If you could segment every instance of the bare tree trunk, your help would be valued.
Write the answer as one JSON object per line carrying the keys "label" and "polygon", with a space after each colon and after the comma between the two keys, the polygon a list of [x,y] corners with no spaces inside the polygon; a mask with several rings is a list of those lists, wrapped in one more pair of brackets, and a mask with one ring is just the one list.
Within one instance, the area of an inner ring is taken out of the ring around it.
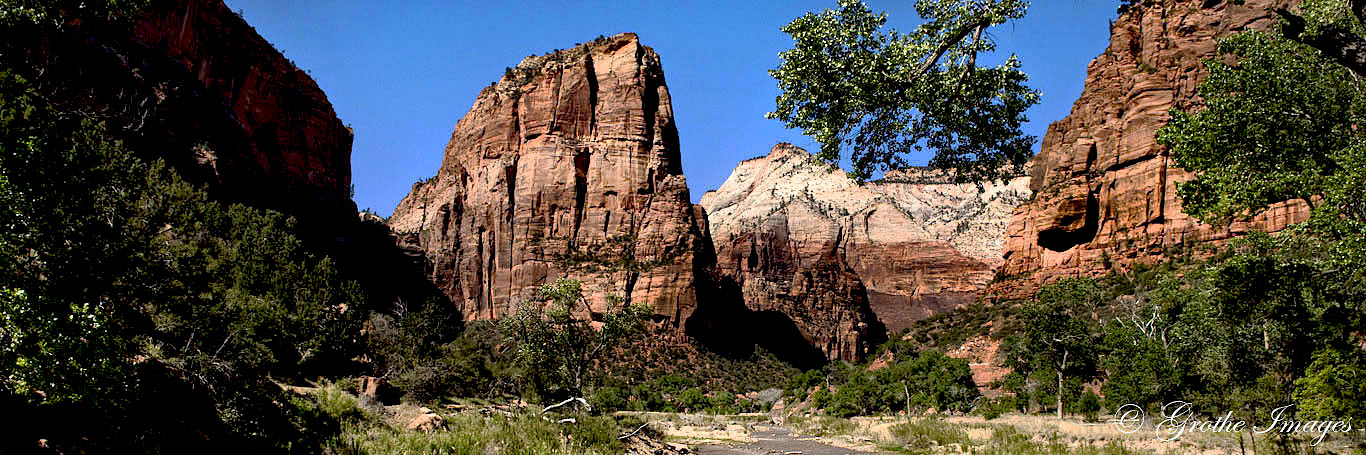
{"label": "bare tree trunk", "polygon": [[1057,388],[1056,392],[1057,404],[1057,416],[1059,420],[1063,419],[1063,371],[1066,367],[1067,361],[1069,354],[1069,350],[1064,350],[1061,366],[1057,370]]}
{"label": "bare tree trunk", "polygon": [[911,415],[911,411],[910,398],[908,387],[905,381],[902,381],[903,387],[903,391],[905,395],[906,404],[905,409],[906,415],[909,420]]}

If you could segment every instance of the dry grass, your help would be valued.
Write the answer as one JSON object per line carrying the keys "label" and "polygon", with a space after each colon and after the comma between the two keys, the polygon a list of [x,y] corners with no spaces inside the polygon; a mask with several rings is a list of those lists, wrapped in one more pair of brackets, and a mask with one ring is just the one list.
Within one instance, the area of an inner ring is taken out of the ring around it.
{"label": "dry grass", "polygon": [[945,417],[857,417],[849,419],[829,417],[791,417],[786,425],[799,433],[818,437],[823,442],[834,446],[879,453],[1012,455],[1016,454],[1085,455],[1128,455],[1132,454],[1177,455],[1267,454],[1358,453],[1361,441],[1343,437],[1327,440],[1316,449],[1301,443],[1299,448],[1288,452],[1272,446],[1267,438],[1258,438],[1255,449],[1248,439],[1240,446],[1237,435],[1213,433],[1188,434],[1176,441],[1163,441],[1150,428],[1134,433],[1123,433],[1109,423],[1088,423],[1078,419],[1059,420],[1050,416],[1009,414],[989,421],[979,416]]}

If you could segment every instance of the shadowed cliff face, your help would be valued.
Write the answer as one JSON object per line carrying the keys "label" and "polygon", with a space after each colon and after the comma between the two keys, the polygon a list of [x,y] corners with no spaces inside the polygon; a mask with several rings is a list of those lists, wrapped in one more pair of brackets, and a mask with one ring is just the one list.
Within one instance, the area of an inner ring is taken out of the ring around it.
{"label": "shadowed cliff face", "polygon": [[722,186],[703,197],[717,251],[718,281],[732,281],[748,309],[757,312],[772,311],[787,315],[809,342],[831,359],[862,359],[887,330],[897,332],[918,320],[972,302],[991,279],[999,262],[1000,243],[1010,211],[1027,197],[1027,178],[1020,177],[1004,185],[986,185],[980,193],[976,185],[953,185],[944,174],[914,169],[890,173],[886,178],[860,186],[800,148],[780,143],[768,155],[742,162]]}
{"label": "shadowed cliff face", "polygon": [[1267,28],[1272,22],[1271,8],[1288,5],[1286,0],[1248,0],[1244,5],[1196,0],[1162,0],[1133,7],[1113,24],[1110,46],[1089,65],[1085,87],[1069,116],[1052,124],[1043,139],[1041,151],[1033,160],[1030,186],[1037,197],[1015,209],[1005,241],[1003,275],[1030,275],[1030,285],[1003,285],[999,291],[1016,297],[1028,295],[1036,285],[1059,277],[1105,273],[1112,264],[1124,267],[1135,261],[1153,262],[1176,247],[1220,241],[1252,229],[1275,231],[1307,218],[1307,207],[1301,202],[1283,203],[1247,222],[1235,223],[1227,229],[1214,229],[1183,214],[1174,186],[1192,175],[1174,166],[1166,150],[1154,142],[1157,130],[1168,121],[1170,107],[1186,109],[1200,103],[1194,89],[1204,76],[1201,59],[1214,57],[1218,38],[1248,28]]}
{"label": "shadowed cliff face", "polygon": [[352,132],[336,115],[328,99],[312,78],[286,58],[220,0],[161,0],[136,24],[134,40],[178,63],[203,86],[204,92],[222,101],[246,140],[243,148],[231,151],[232,168],[218,164],[227,160],[214,150],[201,150],[196,161],[217,171],[218,182],[244,199],[269,205],[284,198],[282,209],[307,217],[332,218],[331,223],[354,220],[355,208],[350,199]]}
{"label": "shadowed cliff face", "polygon": [[429,278],[471,319],[492,319],[507,315],[519,301],[534,297],[537,286],[562,276],[581,280],[595,311],[603,309],[610,293],[654,307],[656,324],[682,337],[683,324],[697,307],[699,280],[712,259],[704,212],[692,204],[681,168],[678,138],[659,57],[633,34],[622,34],[542,56],[528,57],[479,95],[470,111],[457,123],[437,176],[414,185],[387,223],[408,245],[426,253]]}
{"label": "shadowed cliff face", "polygon": [[329,241],[355,220],[355,207],[349,196],[351,135],[314,81],[283,56],[219,0],[154,0],[130,27],[72,23],[59,32],[27,30],[21,25],[6,30],[7,47],[20,50],[5,57],[18,60],[9,68],[21,74],[56,106],[105,123],[110,131],[144,158],[165,160],[190,181],[207,186],[214,198],[277,210],[298,217],[304,228]]}

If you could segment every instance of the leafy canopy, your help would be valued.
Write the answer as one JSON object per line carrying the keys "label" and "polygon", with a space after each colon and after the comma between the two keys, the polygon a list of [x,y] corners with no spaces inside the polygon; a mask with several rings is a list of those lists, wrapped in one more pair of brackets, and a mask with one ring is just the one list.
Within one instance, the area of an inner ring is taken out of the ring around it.
{"label": "leafy canopy", "polygon": [[69,437],[132,452],[154,451],[161,420],[140,413],[159,415],[156,405],[195,399],[213,406],[177,408],[190,417],[206,410],[212,420],[199,428],[230,433],[230,441],[261,447],[291,444],[295,428],[279,406],[280,391],[268,378],[296,378],[341,369],[358,353],[359,313],[366,300],[355,282],[342,280],[332,260],[311,255],[296,235],[293,221],[282,214],[215,202],[161,162],[141,162],[100,123],[48,103],[25,78],[0,70],[0,226],[0,382],[0,398],[16,398],[34,412],[60,408],[81,410],[110,425],[73,429]]}
{"label": "leafy canopy", "polygon": [[642,329],[644,322],[653,311],[648,305],[628,304],[615,295],[609,295],[603,311],[595,311],[584,296],[581,281],[560,278],[539,288],[540,299],[518,303],[515,313],[501,320],[502,329],[509,342],[516,345],[516,361],[539,397],[552,399],[583,396],[584,380],[588,369],[606,350],[631,333]]}
{"label": "leafy canopy", "polygon": [[[1256,213],[1277,202],[1292,199],[1312,201],[1327,194],[1335,186],[1334,175],[1347,170],[1350,161],[1361,160],[1360,135],[1355,130],[1364,108],[1361,85],[1345,68],[1325,60],[1311,49],[1265,32],[1251,31],[1230,36],[1220,43],[1219,50],[1236,58],[1236,64],[1213,59],[1206,62],[1209,79],[1198,88],[1207,107],[1194,113],[1173,109],[1171,121],[1159,131],[1158,141],[1170,147],[1173,158],[1181,167],[1199,172],[1195,179],[1177,185],[1185,211],[1206,222],[1220,225]],[[1366,213],[1358,213],[1357,219],[1366,219]]]}
{"label": "leafy canopy", "polygon": [[803,15],[781,29],[794,38],[794,48],[780,53],[781,66],[770,71],[782,92],[768,117],[784,121],[787,127],[798,128],[821,144],[819,157],[836,166],[847,149],[853,166],[851,176],[863,182],[877,172],[909,167],[909,155],[932,149],[931,167],[955,171],[958,181],[980,181],[1018,175],[1031,154],[1035,138],[1022,133],[1021,124],[1026,121],[1025,111],[1039,101],[1038,92],[1026,86],[1027,76],[1019,70],[1021,63],[1014,54],[996,66],[978,66],[977,56],[997,50],[987,29],[1024,16],[1029,2],[1017,0],[917,0],[916,11],[926,21],[908,35],[884,28],[886,13],[874,13],[860,0],[840,0],[837,9]]}

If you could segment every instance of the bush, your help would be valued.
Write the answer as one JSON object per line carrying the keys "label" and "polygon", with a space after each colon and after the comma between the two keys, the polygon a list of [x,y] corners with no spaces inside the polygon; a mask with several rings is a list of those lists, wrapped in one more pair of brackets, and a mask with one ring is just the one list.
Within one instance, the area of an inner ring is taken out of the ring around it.
{"label": "bush", "polygon": [[[214,201],[161,161],[144,162],[87,113],[66,111],[35,92],[28,82],[6,71],[0,73],[0,221],[5,225],[0,252],[25,259],[0,258],[0,394],[22,398],[25,413],[78,412],[111,425],[63,429],[52,443],[109,448],[115,452],[186,452],[195,442],[162,437],[168,434],[183,435],[186,424],[224,444],[268,450],[286,446],[305,448],[316,435],[303,434],[272,378],[291,379],[349,372],[360,348],[354,337],[360,331],[359,309],[367,306],[358,284],[341,279],[331,259],[310,254],[293,220],[279,213]],[[167,422],[165,407],[173,405],[185,421]],[[158,150],[147,155],[172,154],[189,150]]]}
{"label": "bush", "polygon": [[961,447],[968,447],[972,444],[967,434],[963,429],[938,419],[928,418],[922,418],[890,427],[889,431],[895,441],[906,448],[915,449],[929,449],[935,446],[944,446],[955,443]]}
{"label": "bush", "polygon": [[497,367],[490,348],[477,339],[481,332],[472,330],[468,335],[464,335],[462,322],[458,313],[440,305],[438,300],[432,300],[413,310],[401,304],[393,310],[393,315],[375,313],[370,318],[371,330],[366,342],[374,358],[374,374],[388,378],[393,385],[404,393],[404,400],[421,403],[428,403],[454,396],[464,397],[489,395],[496,381],[494,371]]}
{"label": "bush", "polygon": [[874,371],[868,371],[860,367],[851,368],[842,372],[843,380],[827,401],[822,397],[818,406],[835,416],[844,417],[889,413],[905,410],[910,406],[909,412],[918,412],[933,408],[941,412],[967,412],[979,395],[966,360],[952,358],[936,351],[926,351],[887,367]]}
{"label": "bush", "polygon": [[548,421],[536,415],[495,416],[487,417],[463,414],[445,416],[447,430],[433,433],[410,432],[381,425],[355,425],[329,443],[328,452],[340,455],[391,455],[426,454],[481,455],[489,453],[498,453],[526,455],[561,455],[565,454],[602,455],[623,453],[624,448],[617,438],[623,431],[610,417],[592,416],[578,416],[575,424],[563,425]]}
{"label": "bush", "polygon": [[619,388],[612,386],[604,386],[596,389],[589,399],[594,408],[602,412],[607,413],[618,411],[626,409],[628,404],[626,394]]}
{"label": "bush", "polygon": [[1010,400],[1003,399],[1004,398],[982,400],[977,407],[977,412],[984,417],[985,420],[992,420],[999,417],[1011,408]]}
{"label": "bush", "polygon": [[704,411],[710,404],[710,403],[702,390],[695,388],[691,388],[682,392],[677,396],[676,401],[681,410],[685,412],[699,413]]}
{"label": "bush", "polygon": [[717,414],[734,414],[738,412],[736,395],[727,391],[721,391],[713,394],[708,400],[706,409],[708,413]]}
{"label": "bush", "polygon": [[1080,413],[1089,422],[1095,422],[1099,420],[1098,415],[1101,408],[1100,398],[1093,392],[1087,389],[1077,401],[1075,409],[1076,413]]}

